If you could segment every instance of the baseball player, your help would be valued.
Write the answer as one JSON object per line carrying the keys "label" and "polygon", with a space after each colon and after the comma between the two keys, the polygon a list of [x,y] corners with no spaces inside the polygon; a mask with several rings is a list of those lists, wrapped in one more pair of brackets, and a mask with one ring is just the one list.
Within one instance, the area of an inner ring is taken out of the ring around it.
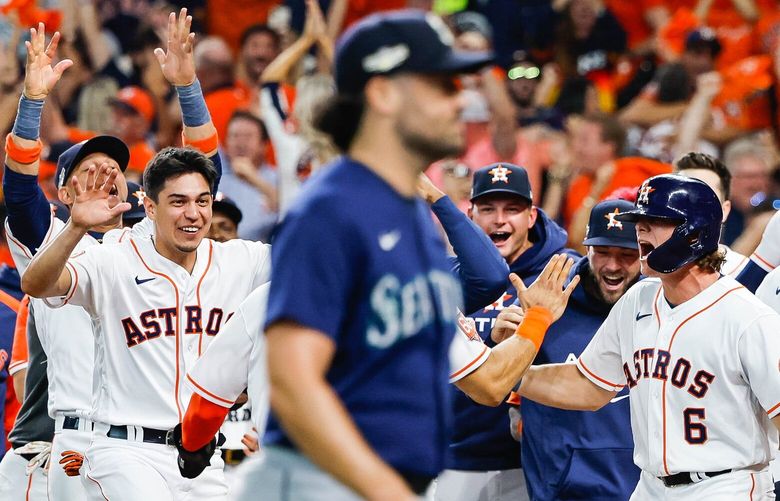
{"label": "baseball player", "polygon": [[[683,176],[696,178],[703,181],[716,193],[721,203],[724,225],[731,209],[731,202],[729,198],[731,183],[731,173],[723,162],[705,153],[690,152],[679,159],[675,162],[675,173]],[[719,249],[725,254],[725,262],[721,270],[722,274],[736,277],[744,268],[748,260],[747,257],[733,250],[722,242]]]}
{"label": "baseball player", "polygon": [[650,177],[640,188],[635,210],[616,216],[617,221],[635,221],[642,273],[650,277],[636,284],[618,301],[576,364],[551,364],[530,368],[519,387],[522,396],[549,406],[591,411],[606,405],[624,386],[629,389],[633,437],[635,443],[634,462],[643,470],[632,500],[693,500],[774,499],[774,484],[767,466],[775,452],[773,423],[780,426],[780,375],[777,364],[780,359],[780,317],[732,278],[718,273],[724,258],[718,247],[723,212],[717,196],[703,181],[672,175]]}
{"label": "baseball player", "polygon": [[[6,139],[6,171],[3,179],[4,191],[9,211],[7,224],[10,246],[17,267],[23,271],[35,253],[66,225],[56,218],[37,183],[40,149],[39,132],[41,111],[45,97],[71,62],[65,59],[52,67],[51,63],[56,54],[59,34],[55,33],[49,46],[45,47],[44,25],[30,31],[33,38],[27,47],[28,57],[25,75],[25,87],[12,133]],[[43,306],[43,302],[32,299],[41,306],[34,308],[41,342],[48,356],[49,414],[55,418],[57,435],[53,447],[55,458],[65,451],[83,451],[91,440],[92,424],[88,418],[92,407],[91,399],[94,359],[91,319],[81,308],[69,306],[54,310]],[[208,153],[220,173],[222,168],[216,153],[217,137],[194,75],[188,17],[185,9],[178,18],[172,14],[169,20],[169,42],[167,52],[160,50],[157,56],[167,80],[175,85],[183,115],[185,143]],[[126,167],[129,157],[127,147],[118,139],[108,136],[100,136],[70,147],[59,157],[55,178],[61,203],[72,205],[74,194],[68,183],[74,177],[85,183],[89,166],[105,161],[122,170]],[[54,499],[76,499],[85,497],[80,481],[67,478],[63,469],[54,467],[48,483],[49,495]],[[121,218],[101,227],[92,229],[79,244],[79,250],[105,239],[112,241],[122,237],[120,233],[108,231],[121,225]],[[119,174],[116,184],[114,201],[124,200],[128,194],[124,180]],[[150,223],[140,233],[149,233],[152,229]]]}
{"label": "baseball player", "polygon": [[174,446],[180,439],[171,432],[182,416],[190,395],[184,380],[187,371],[239,304],[254,288],[267,281],[270,273],[270,252],[266,244],[236,240],[219,244],[204,238],[210,224],[212,192],[217,173],[209,159],[192,149],[168,148],[157,154],[144,173],[146,214],[154,223],[154,237],[132,237],[114,245],[92,246],[72,256],[76,246],[88,229],[105,223],[130,208],[128,203],[112,204],[112,191],[118,172],[105,164],[97,171],[91,166],[83,189],[76,177],[70,180],[76,194],[69,223],[49,244],[38,252],[22,277],[23,288],[33,297],[62,298],[64,303],[82,306],[95,323],[96,365],[102,369],[97,374],[92,442],[85,455],[87,493],[93,499],[143,499],[224,498],[226,490],[219,454],[211,454],[211,464],[200,478],[191,481],[180,476]]}
{"label": "baseball player", "polygon": [[[579,258],[578,254],[564,247],[567,240],[566,232],[532,204],[532,191],[526,170],[513,164],[500,163],[485,166],[474,173],[469,214],[470,218],[490,239],[511,270],[529,285],[539,274],[553,255],[560,252]],[[509,406],[503,402],[505,395],[500,396],[501,403],[495,408],[487,408],[460,392],[453,392],[455,414],[454,429],[447,455],[447,469],[437,481],[436,498],[445,501],[491,498],[519,500],[528,498],[520,464],[520,446],[510,435]],[[485,342],[492,345],[490,333],[499,313],[506,308],[512,308],[517,312],[519,307],[511,306],[516,299],[515,286],[505,277],[503,290],[492,303],[469,315],[476,323],[478,332]],[[431,198],[432,208],[448,235],[452,233],[453,223],[466,219],[449,198],[440,193],[435,200]]]}
{"label": "baseball player", "polygon": [[[556,409],[526,399],[520,406],[522,418],[522,462],[530,497],[539,501],[563,499],[595,499],[628,500],[638,481],[640,471],[632,462],[633,449],[628,392],[624,390],[597,412],[584,412]],[[581,354],[609,313],[612,307],[639,278],[639,252],[633,223],[616,221],[615,217],[634,208],[634,204],[623,200],[607,200],[596,205],[591,209],[584,242],[588,252],[573,268],[571,277],[581,277],[581,284],[574,292],[562,317],[551,326],[534,361],[535,365],[573,362]],[[494,330],[503,329],[513,333],[516,327],[511,309],[505,309],[499,314]],[[492,338],[499,338],[504,334],[493,332]]]}
{"label": "baseball player", "polygon": [[[265,440],[264,499],[352,499],[357,495],[373,499],[409,499],[424,492],[442,468],[449,426],[448,349],[455,331],[456,309],[462,305],[461,282],[451,273],[444,246],[432,225],[426,204],[416,196],[416,178],[431,162],[463,151],[464,139],[458,119],[463,105],[454,75],[475,71],[492,60],[490,54],[458,52],[452,48],[452,35],[439,17],[419,11],[404,10],[370,16],[351,26],[336,45],[335,68],[337,92],[317,122],[345,154],[310,180],[279,227],[273,250],[274,264],[265,329],[274,420],[270,420]],[[280,486],[278,478],[290,479]]]}
{"label": "baseball player", "polygon": [[[269,285],[262,285],[248,296],[228,323],[187,375],[187,382],[191,387],[193,394],[181,425],[182,447],[180,457],[188,476],[197,476],[208,464],[208,458],[198,452],[210,441],[223,422],[228,411],[246,387],[252,407],[253,423],[260,434],[264,430],[268,411],[268,393],[264,339],[261,334]],[[562,285],[574,263],[563,256],[557,256],[550,261],[547,269],[548,273],[527,290],[523,291],[529,310],[522,323],[513,330],[518,335],[492,349],[485,346],[472,320],[458,313],[458,331],[449,348],[450,382],[474,398],[493,393],[499,401],[517,382],[544,338],[547,327],[560,316],[572,291],[576,285],[576,281],[564,289]],[[262,488],[262,475],[256,474],[262,467],[262,454],[242,470],[237,490],[230,494],[233,499],[253,499]],[[523,358],[529,359],[524,363],[518,362]]]}

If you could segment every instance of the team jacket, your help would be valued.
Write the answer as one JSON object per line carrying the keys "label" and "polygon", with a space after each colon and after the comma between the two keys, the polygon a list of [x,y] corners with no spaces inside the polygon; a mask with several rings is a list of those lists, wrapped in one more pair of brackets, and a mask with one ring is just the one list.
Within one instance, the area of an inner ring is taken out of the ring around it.
{"label": "team jacket", "polygon": [[[0,269],[0,393],[3,397],[0,401],[0,427],[2,427],[5,417],[5,408],[2,404],[4,403],[8,384],[10,384],[9,367],[11,357],[16,316],[20,301],[23,296],[20,287],[20,278],[16,269],[3,265]],[[0,438],[0,458],[5,453],[5,438],[10,430],[4,428]]]}
{"label": "team jacket", "polygon": [[[529,400],[523,400],[521,406],[523,422],[522,461],[531,500],[593,499],[627,500],[638,482],[640,470],[633,463],[633,444],[628,393],[624,390],[598,412],[563,410],[542,405]],[[562,317],[550,327],[534,364],[575,362],[609,313],[611,306],[587,290],[581,282],[575,290]],[[587,257],[583,257],[572,271],[571,277],[588,274],[589,263]]]}
{"label": "team jacket", "polygon": [[[511,436],[506,403],[494,408],[478,405],[456,388],[452,388],[455,418],[447,460],[447,468],[460,470],[481,471],[513,469],[520,467],[520,446]],[[567,240],[567,233],[542,211],[538,210],[537,222],[528,234],[535,244],[509,266],[511,272],[517,273],[529,286],[554,254],[564,252],[579,257],[575,252],[564,247]],[[494,302],[470,315],[475,322],[480,336],[491,346],[490,333],[492,325],[500,311],[514,302],[516,293],[506,275],[504,286],[505,292]],[[433,208],[448,233],[449,222],[455,219],[454,206],[434,204]],[[466,217],[460,212],[461,219]]]}

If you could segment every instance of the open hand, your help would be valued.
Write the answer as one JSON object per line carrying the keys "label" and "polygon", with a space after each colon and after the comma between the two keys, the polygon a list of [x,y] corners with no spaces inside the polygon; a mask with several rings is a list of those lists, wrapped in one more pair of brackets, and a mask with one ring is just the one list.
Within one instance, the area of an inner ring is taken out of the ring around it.
{"label": "open hand", "polygon": [[85,230],[112,222],[122,213],[128,211],[132,206],[126,202],[118,202],[118,195],[115,182],[120,170],[110,167],[106,162],[97,167],[93,164],[89,168],[85,187],[81,186],[77,176],[73,175],[70,182],[75,192],[75,199],[71,211],[71,222],[76,226]]}
{"label": "open hand", "polygon": [[43,23],[39,23],[37,28],[30,28],[31,41],[25,41],[27,53],[24,86],[24,94],[28,99],[44,100],[60,79],[65,70],[73,64],[73,60],[67,59],[61,60],[52,67],[52,63],[56,56],[57,49],[61,36],[59,32],[55,32],[48,46],[45,48],[45,27]]}
{"label": "open hand", "polygon": [[540,306],[550,311],[553,316],[553,321],[558,320],[565,310],[568,300],[579,281],[579,275],[575,276],[566,288],[563,288],[574,262],[572,258],[564,254],[557,254],[551,259],[531,286],[526,288],[519,276],[513,273],[508,277],[517,290],[519,300],[523,308],[527,309],[533,306]]}
{"label": "open hand", "polygon": [[193,50],[195,34],[190,32],[192,17],[187,15],[187,8],[182,8],[177,19],[175,12],[170,13],[168,21],[167,48],[164,52],[162,48],[155,48],[154,53],[159,63],[166,80],[174,86],[184,86],[192,84],[196,77]]}

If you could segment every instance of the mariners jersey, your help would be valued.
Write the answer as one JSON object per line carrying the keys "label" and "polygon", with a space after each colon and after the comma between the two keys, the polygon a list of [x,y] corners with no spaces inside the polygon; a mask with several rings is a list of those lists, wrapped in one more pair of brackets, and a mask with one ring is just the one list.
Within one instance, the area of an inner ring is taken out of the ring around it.
{"label": "mariners jersey", "polygon": [[[247,388],[254,426],[261,437],[264,431],[269,407],[265,342],[261,332],[264,320],[269,286],[265,284],[259,287],[240,305],[236,313],[186,376],[191,390],[210,402],[225,407],[231,407],[242,392]],[[492,351],[481,340],[472,321],[459,312],[458,319],[458,330],[450,346],[450,383],[454,383],[472,373],[486,361]]]}
{"label": "mariners jersey", "polygon": [[[53,418],[58,411],[87,417],[92,408],[94,357],[94,343],[91,319],[84,309],[78,306],[68,305],[55,309],[48,307],[45,300],[30,297],[37,332],[41,345],[47,356],[48,400],[48,413]],[[22,275],[32,259],[33,253],[38,249],[29,249],[15,237],[9,224],[6,222],[9,247],[18,270]],[[41,247],[53,239],[64,228],[65,223],[51,214],[48,233],[41,244]],[[88,234],[81,239],[73,253],[83,252],[90,247],[100,245],[95,238]]]}
{"label": "mariners jersey", "polygon": [[[363,436],[380,457],[397,470],[413,475],[434,477],[443,467],[451,414],[448,386],[449,365],[448,352],[456,327],[456,309],[462,305],[461,284],[450,270],[443,243],[432,222],[427,205],[417,197],[404,198],[364,165],[343,157],[310,180],[280,226],[273,247],[274,263],[268,309],[267,325],[286,320],[314,329],[331,338],[336,350],[326,376]],[[277,424],[271,419],[265,442],[291,445]]]}
{"label": "mariners jersey", "polygon": [[96,348],[95,359],[96,398],[93,420],[120,425],[129,424],[161,429],[171,428],[180,421],[192,393],[184,383],[186,373],[245,297],[260,284],[267,282],[270,272],[270,250],[265,244],[236,240],[220,244],[205,238],[198,247],[195,265],[191,273],[157,253],[152,238],[130,238],[114,245],[93,246],[71,256],[66,266],[71,275],[71,287],[64,299],[68,303],[83,306],[93,321]]}
{"label": "mariners jersey", "polygon": [[578,367],[585,377],[601,388],[614,392],[629,386],[632,427],[635,442],[634,461],[641,469],[657,477],[681,472],[715,471],[767,464],[775,453],[767,435],[775,431],[770,419],[780,413],[780,336],[780,316],[762,303],[732,278],[724,276],[690,300],[672,308],[664,298],[661,283],[656,279],[647,279],[632,287],[615,306],[578,361]]}

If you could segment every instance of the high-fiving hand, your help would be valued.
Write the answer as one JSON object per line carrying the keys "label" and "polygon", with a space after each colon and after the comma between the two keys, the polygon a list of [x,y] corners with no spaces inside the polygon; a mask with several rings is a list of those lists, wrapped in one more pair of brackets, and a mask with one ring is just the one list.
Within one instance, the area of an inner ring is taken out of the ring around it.
{"label": "high-fiving hand", "polygon": [[155,48],[154,53],[159,63],[166,80],[174,86],[185,86],[193,83],[196,77],[193,51],[195,34],[190,32],[192,17],[187,15],[187,8],[182,8],[177,19],[176,13],[170,13],[168,22],[167,45],[165,52],[162,48]]}
{"label": "high-fiving hand", "polygon": [[521,306],[526,310],[533,306],[542,306],[552,313],[554,321],[558,320],[563,313],[573,291],[579,282],[579,275],[575,276],[564,290],[564,285],[574,263],[573,259],[564,254],[558,254],[553,257],[530,287],[526,288],[520,277],[513,273],[508,277],[516,289]]}
{"label": "high-fiving hand", "polygon": [[119,173],[118,169],[110,167],[106,162],[98,167],[93,164],[89,168],[85,187],[81,186],[77,176],[73,175],[70,182],[75,192],[75,199],[71,209],[71,222],[76,226],[85,230],[112,222],[122,213],[128,211],[132,206],[126,202],[119,202],[115,181]]}
{"label": "high-fiving hand", "polygon": [[45,46],[45,27],[43,23],[39,23],[37,28],[30,28],[31,41],[25,41],[27,53],[24,86],[24,95],[30,99],[43,100],[49,94],[61,77],[65,70],[74,63],[71,59],[63,59],[52,66],[52,62],[55,61],[57,49],[61,36],[59,32],[55,32],[48,46]]}

